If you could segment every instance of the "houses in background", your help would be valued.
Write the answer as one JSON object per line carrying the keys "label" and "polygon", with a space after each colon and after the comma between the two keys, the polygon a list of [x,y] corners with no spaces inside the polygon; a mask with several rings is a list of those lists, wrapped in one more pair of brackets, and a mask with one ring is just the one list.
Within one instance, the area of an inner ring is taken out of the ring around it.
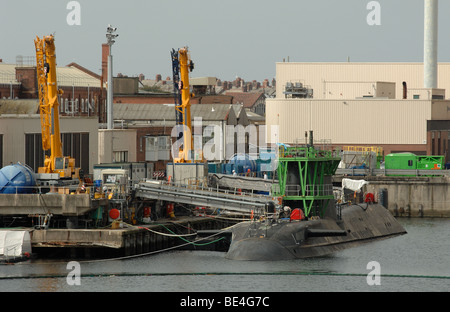
{"label": "houses in background", "polygon": [[[143,77],[127,77],[120,74],[114,78],[114,130],[106,130],[106,79],[103,74],[98,75],[74,62],[66,66],[57,68],[58,88],[64,91],[59,97],[59,108],[64,154],[76,158],[76,166],[82,168],[85,173],[91,173],[95,164],[118,162],[152,162],[155,173],[164,171],[167,163],[172,160],[171,147],[176,139],[172,134],[172,130],[175,125],[175,114],[173,88],[169,79],[164,82],[156,80],[157,92],[149,91],[144,87],[152,84]],[[0,163],[2,167],[11,163],[21,162],[29,165],[35,170],[44,164],[45,152],[42,148],[41,129],[36,73],[36,67],[31,64],[6,64],[0,61]],[[236,126],[261,125],[265,124],[264,111],[265,93],[261,90],[246,92],[241,86],[224,89],[216,78],[209,77],[192,78],[192,87],[194,94],[192,101],[192,117],[202,120],[201,134],[210,125],[218,126],[225,133],[228,126]],[[219,146],[221,159],[225,159],[231,151],[237,150],[237,142],[225,142],[225,134]]]}

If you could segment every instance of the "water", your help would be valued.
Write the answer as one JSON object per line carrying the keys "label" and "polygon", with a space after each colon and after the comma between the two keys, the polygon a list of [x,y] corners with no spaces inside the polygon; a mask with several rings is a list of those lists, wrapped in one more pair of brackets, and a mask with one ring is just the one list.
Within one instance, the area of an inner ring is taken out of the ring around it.
{"label": "water", "polygon": [[[332,255],[318,258],[271,262],[259,261],[232,261],[224,258],[225,253],[204,251],[174,251],[127,259],[103,261],[80,261],[81,274],[80,285],[68,285],[67,276],[72,268],[67,269],[67,260],[35,260],[27,262],[0,266],[0,292],[31,292],[127,292],[131,291],[166,292],[300,292],[308,291],[321,292],[378,292],[407,292],[426,291],[433,292],[450,291],[450,219],[398,219],[409,233],[405,235],[367,244],[342,251]],[[380,266],[380,285],[368,285],[367,277],[374,267],[367,268],[367,264],[372,261],[377,261]]]}

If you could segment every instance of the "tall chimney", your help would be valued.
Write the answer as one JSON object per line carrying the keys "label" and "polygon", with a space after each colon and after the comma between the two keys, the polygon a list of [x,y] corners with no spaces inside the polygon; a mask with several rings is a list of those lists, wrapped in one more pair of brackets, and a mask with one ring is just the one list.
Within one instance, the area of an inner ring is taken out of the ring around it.
{"label": "tall chimney", "polygon": [[437,88],[437,65],[438,23],[438,0],[424,0],[424,88]]}
{"label": "tall chimney", "polygon": [[102,78],[104,83],[107,82],[108,78],[108,74],[107,70],[108,64],[109,46],[108,44],[102,44]]}

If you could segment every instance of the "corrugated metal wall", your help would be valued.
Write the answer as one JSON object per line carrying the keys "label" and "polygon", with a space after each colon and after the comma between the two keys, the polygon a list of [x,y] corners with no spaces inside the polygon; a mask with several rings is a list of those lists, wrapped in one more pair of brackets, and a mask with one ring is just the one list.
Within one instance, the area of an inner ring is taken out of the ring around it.
{"label": "corrugated metal wall", "polygon": [[[29,165],[33,165],[32,163],[28,163],[33,152],[38,153],[42,151],[40,138],[41,136],[41,127],[40,118],[38,114],[25,116],[15,115],[0,118],[0,134],[3,134],[3,165],[20,162]],[[64,151],[70,153],[75,152],[70,156],[77,156],[77,165],[82,166],[86,174],[92,173],[93,167],[98,161],[98,119],[94,117],[81,118],[61,117],[60,124],[61,132],[64,139],[68,139],[63,144]],[[35,164],[43,165],[43,154],[35,156]],[[65,143],[69,142],[68,138],[70,138],[70,142],[67,147]],[[75,134],[75,142],[72,134]],[[36,170],[39,168],[32,168]]]}
{"label": "corrugated metal wall", "polygon": [[[334,144],[426,144],[426,121],[431,119],[432,101],[414,100],[380,100],[376,99],[366,100],[344,100],[290,99],[266,99],[266,126],[279,126],[279,142],[290,143],[304,143],[304,132],[312,129],[316,140],[330,140]],[[448,102],[443,100],[443,104]]]}
{"label": "corrugated metal wall", "polygon": [[[277,98],[284,98],[284,89],[287,82],[301,82],[305,85],[311,86],[314,91],[314,98],[318,99],[341,98],[353,99],[362,96],[362,92],[367,92],[366,87],[363,83],[380,81],[385,82],[396,82],[396,99],[402,99],[402,82],[406,80],[408,88],[423,88],[423,63],[354,63],[350,62],[334,63],[294,63],[284,62],[276,64],[276,90]],[[450,85],[450,63],[438,63],[438,88],[447,89]],[[335,88],[338,82],[342,82],[343,95]],[[353,91],[347,89],[350,82],[360,82],[353,85]],[[446,97],[450,96],[446,93]]]}

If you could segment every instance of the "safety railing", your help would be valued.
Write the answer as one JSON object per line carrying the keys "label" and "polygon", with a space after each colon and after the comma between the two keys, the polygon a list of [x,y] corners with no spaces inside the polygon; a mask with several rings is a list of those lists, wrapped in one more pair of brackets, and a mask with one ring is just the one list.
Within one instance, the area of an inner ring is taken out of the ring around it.
{"label": "safety railing", "polygon": [[[156,184],[152,186],[160,189],[171,190],[176,192],[178,190],[195,194],[204,195],[206,194],[212,197],[223,196],[231,196],[237,198],[248,197],[256,199],[267,199],[269,195],[262,194],[258,194],[256,190],[244,190],[237,188],[230,189],[217,187],[212,187],[207,185],[206,181],[200,181],[196,182],[195,179],[185,179],[190,183],[184,183],[161,180],[158,180]],[[146,180],[147,183],[151,182],[151,180]]]}
{"label": "safety railing", "polygon": [[87,187],[83,188],[76,186],[77,187],[69,186],[4,186],[0,188],[0,195],[3,194],[39,194],[54,193],[67,194],[78,193],[76,194],[83,193],[89,193],[94,192],[94,187]]}
{"label": "safety railing", "polygon": [[363,176],[450,176],[450,170],[441,169],[439,170],[426,170],[416,169],[412,170],[404,169],[369,169],[371,168],[360,169],[352,168],[348,169],[344,169],[338,168],[335,173],[335,175]]}
{"label": "safety railing", "polygon": [[331,158],[340,157],[340,151],[334,150],[317,150],[313,148],[309,147],[287,147],[289,148],[279,147],[279,157],[284,158],[291,158],[295,157],[302,158]]}
{"label": "safety railing", "polygon": [[301,186],[297,184],[289,184],[291,185],[286,185],[285,190],[285,195],[288,196],[328,196],[333,195],[333,188],[332,184],[309,185],[305,185],[304,193]]}

